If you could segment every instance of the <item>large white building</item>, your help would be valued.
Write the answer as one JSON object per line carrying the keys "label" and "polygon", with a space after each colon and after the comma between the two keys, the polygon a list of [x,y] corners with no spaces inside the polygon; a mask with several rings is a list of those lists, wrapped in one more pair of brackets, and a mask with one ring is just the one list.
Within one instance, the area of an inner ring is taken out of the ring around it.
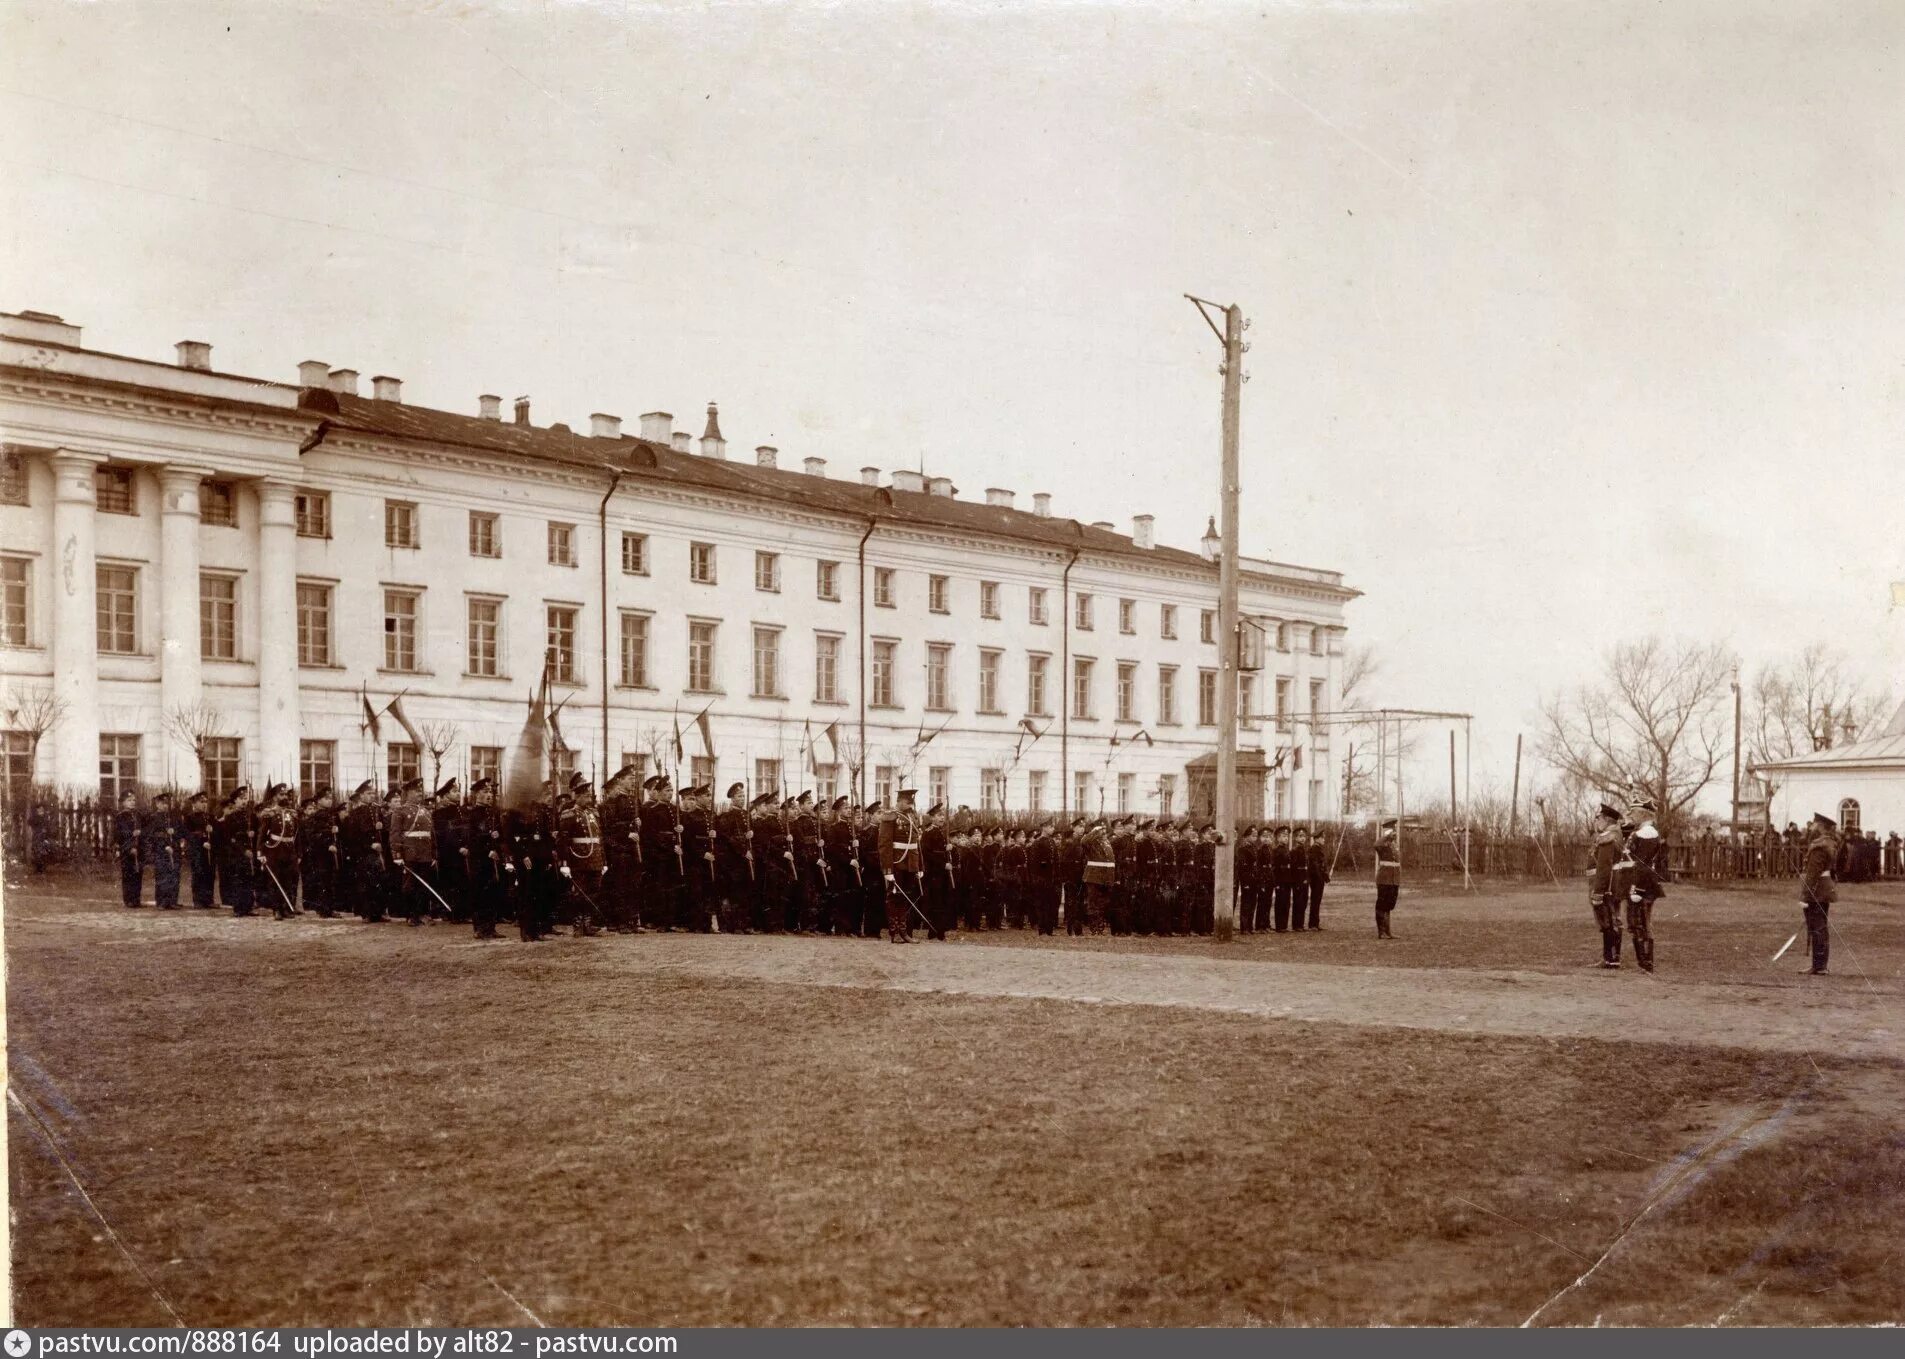
{"label": "large white building", "polygon": [[[56,707],[30,776],[68,788],[235,780],[349,784],[411,771],[450,774],[498,773],[510,762],[547,663],[564,751],[552,757],[600,774],[628,763],[673,766],[676,723],[684,730],[683,779],[848,792],[859,767],[865,796],[885,795],[899,776],[951,804],[1180,814],[1207,800],[1216,733],[1215,536],[1199,553],[1155,545],[1148,514],[1123,532],[1062,517],[1043,493],[1022,509],[1009,489],[962,498],[948,478],[870,468],[836,478],[816,456],[786,468],[772,447],[730,461],[713,412],[698,442],[661,412],[641,416],[638,436],[600,413],[586,432],[532,424],[528,405],[482,395],[468,416],[405,404],[399,381],[306,362],[293,383],[219,373],[205,343],[183,341],[172,364],[86,349],[78,327],[32,311],[0,317],[0,550],[5,592],[0,664],[14,721],[6,736],[10,775],[24,777],[34,734],[17,713]],[[1321,715],[1337,691],[1348,589],[1337,572],[1246,560],[1241,609],[1264,627],[1263,669],[1243,677],[1245,770],[1261,769],[1263,812],[1297,818],[1335,813],[1341,768]],[[386,714],[376,741],[365,728],[366,694],[374,711],[398,696],[424,751]],[[714,759],[692,720],[704,711]]]}

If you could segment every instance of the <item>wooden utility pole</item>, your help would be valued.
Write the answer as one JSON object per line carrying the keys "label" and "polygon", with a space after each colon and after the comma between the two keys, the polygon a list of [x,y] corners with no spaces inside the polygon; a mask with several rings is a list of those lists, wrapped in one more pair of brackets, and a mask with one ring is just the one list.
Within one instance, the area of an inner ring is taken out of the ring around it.
{"label": "wooden utility pole", "polygon": [[[1220,601],[1218,625],[1220,664],[1218,679],[1219,738],[1217,755],[1215,811],[1219,842],[1216,850],[1213,914],[1215,939],[1228,942],[1235,932],[1235,831],[1240,629],[1238,594],[1239,480],[1239,434],[1245,319],[1238,304],[1219,309],[1216,304],[1189,297],[1224,345],[1221,467],[1220,478]],[[1225,325],[1220,333],[1210,313],[1221,309]]]}
{"label": "wooden utility pole", "polygon": [[1742,705],[1742,692],[1737,668],[1732,679],[1732,690],[1734,698],[1734,729],[1732,771],[1732,799],[1729,841],[1733,844],[1738,844],[1741,777],[1740,759],[1741,749]]}
{"label": "wooden utility pole", "polygon": [[1522,749],[1522,736],[1518,733],[1517,740],[1511,798],[1511,816],[1510,835],[1511,839],[1516,835],[1518,826],[1519,794],[1519,779]]}

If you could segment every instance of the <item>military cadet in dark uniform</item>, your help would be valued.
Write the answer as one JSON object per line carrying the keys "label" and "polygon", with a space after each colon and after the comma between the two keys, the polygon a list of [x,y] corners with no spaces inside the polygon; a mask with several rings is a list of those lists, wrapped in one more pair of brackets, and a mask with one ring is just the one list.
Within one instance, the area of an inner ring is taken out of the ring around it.
{"label": "military cadet in dark uniform", "polygon": [[1206,823],[1201,834],[1194,837],[1191,846],[1195,862],[1191,917],[1193,932],[1202,935],[1213,934],[1215,926],[1216,853],[1220,838],[1215,825]]}
{"label": "military cadet in dark uniform", "polygon": [[[1028,918],[1042,936],[1055,934],[1061,911],[1061,857],[1064,852],[1049,823],[1041,823],[1029,832],[1024,847],[1024,868],[1019,894],[1024,903],[1021,913]],[[1069,910],[1066,914],[1068,930],[1077,933]]]}
{"label": "military cadet in dark uniform", "polygon": [[644,917],[657,929],[672,930],[687,918],[682,898],[686,874],[679,813],[673,798],[672,787],[667,775],[655,775],[643,784],[650,797],[641,810],[641,841],[645,872]]}
{"label": "military cadet in dark uniform", "polygon": [[514,917],[521,941],[534,942],[547,937],[549,933],[542,908],[539,857],[544,850],[538,828],[540,809],[534,801],[528,805],[507,809],[502,816],[503,843],[506,853],[502,882],[511,913]]}
{"label": "military cadet in dark uniform", "polygon": [[441,907],[433,888],[436,875],[436,836],[431,810],[424,805],[422,779],[412,778],[403,783],[400,803],[393,813],[389,838],[400,876],[400,912],[411,926],[420,926]]}
{"label": "military cadet in dark uniform", "polygon": [[1029,878],[1030,866],[1030,836],[1022,826],[1006,832],[995,865],[995,890],[1009,928],[1023,929],[1037,924],[1032,908]]}
{"label": "military cadet in dark uniform", "polygon": [[748,845],[753,855],[749,913],[753,930],[779,934],[784,926],[784,897],[776,897],[776,893],[786,891],[785,864],[774,844],[779,832],[778,798],[771,792],[763,792],[748,803]]}
{"label": "military cadet in dark uniform", "polygon": [[1291,889],[1291,927],[1294,932],[1306,929],[1309,909],[1309,868],[1310,848],[1309,833],[1307,827],[1299,826],[1293,829],[1287,862]]}
{"label": "military cadet in dark uniform", "polygon": [[973,910],[981,923],[978,928],[995,932],[1000,929],[1003,917],[996,889],[1000,843],[1000,833],[997,827],[974,829],[973,859],[974,873],[970,886],[973,899]]}
{"label": "military cadet in dark uniform", "polygon": [[189,797],[184,820],[186,848],[186,861],[190,874],[192,899],[195,907],[208,909],[214,907],[215,871],[212,851],[213,822],[209,812],[207,795],[202,790]]}
{"label": "military cadet in dark uniform", "polygon": [[558,872],[569,890],[573,933],[583,938],[601,933],[597,922],[605,862],[602,849],[599,817],[595,808],[594,794],[588,776],[578,773],[571,777],[568,796],[562,804],[557,831]]}
{"label": "military cadet in dark uniform", "polygon": [[1108,928],[1114,937],[1133,933],[1133,899],[1132,888],[1136,838],[1131,818],[1116,819],[1108,830],[1114,865],[1114,879],[1108,892]]}
{"label": "military cadet in dark uniform", "polygon": [[886,893],[885,916],[888,939],[894,943],[913,943],[912,920],[921,903],[921,876],[923,865],[921,850],[921,825],[915,809],[916,791],[902,787],[897,794],[898,809],[881,815],[878,828],[878,845],[883,883]]}
{"label": "military cadet in dark uniform", "polygon": [[468,904],[476,939],[491,940],[499,938],[496,927],[504,904],[504,883],[509,875],[505,866],[511,852],[495,804],[495,783],[486,777],[473,783],[462,826],[462,847],[466,852]]}
{"label": "military cadet in dark uniform", "polygon": [[365,779],[353,792],[339,823],[338,844],[346,905],[368,923],[384,920],[387,901],[386,868],[387,853],[384,842],[381,817],[373,782]]}
{"label": "military cadet in dark uniform", "polygon": [[621,933],[634,933],[641,929],[641,896],[644,871],[640,826],[640,807],[635,788],[631,786],[632,770],[626,767],[611,777],[605,786],[600,810],[606,866],[602,904],[609,928]]}
{"label": "military cadet in dark uniform", "polygon": [[878,938],[885,928],[887,895],[881,861],[877,819],[883,811],[882,802],[876,801],[862,805],[855,817],[855,833],[861,865],[861,875],[864,885],[860,908],[862,937]]}
{"label": "military cadet in dark uniform", "polygon": [[1398,819],[1390,818],[1382,821],[1375,851],[1375,873],[1376,895],[1375,914],[1378,939],[1394,939],[1390,927],[1390,917],[1397,903],[1401,879],[1401,863],[1397,834]]}
{"label": "military cadet in dark uniform", "polygon": [[980,890],[981,860],[979,850],[980,833],[976,827],[968,826],[952,837],[951,862],[955,885],[954,906],[961,930],[976,932],[983,928]]}
{"label": "military cadet in dark uniform", "polygon": [[687,870],[684,895],[687,905],[687,925],[693,932],[708,932],[713,928],[719,907],[719,894],[715,860],[711,786],[697,784],[684,795],[681,808],[681,829],[684,862]]}
{"label": "military cadet in dark uniform", "polygon": [[339,844],[339,826],[332,789],[326,784],[316,789],[299,822],[298,840],[300,888],[304,905],[323,918],[333,918],[336,914],[341,866]]}
{"label": "military cadet in dark uniform", "polygon": [[745,798],[745,785],[737,781],[727,788],[727,803],[713,819],[715,863],[719,897],[719,926],[723,933],[749,933],[753,926],[753,901],[756,894],[751,820]]}
{"label": "military cadet in dark uniform", "polygon": [[1273,832],[1263,856],[1271,905],[1271,924],[1274,932],[1281,933],[1288,931],[1293,895],[1290,834],[1287,827],[1277,827]]}
{"label": "military cadet in dark uniform", "polygon": [[1238,933],[1243,934],[1255,933],[1258,903],[1257,884],[1258,861],[1261,845],[1258,827],[1252,825],[1240,835],[1233,863],[1233,873],[1236,896],[1236,916]]}
{"label": "military cadet in dark uniform", "polygon": [[1309,902],[1309,930],[1321,930],[1320,911],[1324,890],[1331,876],[1331,867],[1329,857],[1325,852],[1323,837],[1320,833],[1310,838],[1307,851]]}
{"label": "military cadet in dark uniform", "polygon": [[283,783],[269,786],[258,812],[257,825],[260,869],[254,892],[272,907],[275,919],[287,919],[296,912],[298,845],[296,814],[291,804],[291,790]]}
{"label": "military cadet in dark uniform", "polygon": [[1828,974],[1829,952],[1828,912],[1837,897],[1833,868],[1839,851],[1837,823],[1823,813],[1815,813],[1803,863],[1800,885],[1801,899],[1810,952],[1810,964],[1806,975],[1822,976]]}
{"label": "military cadet in dark uniform", "polygon": [[1108,913],[1111,891],[1117,880],[1115,852],[1111,838],[1104,824],[1100,821],[1089,828],[1082,844],[1084,897],[1081,905],[1086,927],[1092,935],[1106,934],[1108,924]]}
{"label": "military cadet in dark uniform", "polygon": [[795,890],[798,926],[803,933],[820,933],[824,925],[821,909],[828,883],[828,872],[823,851],[819,822],[814,810],[812,793],[804,790],[794,801],[789,822],[797,880]]}
{"label": "military cadet in dark uniform", "polygon": [[248,786],[240,785],[229,797],[217,825],[218,873],[220,897],[239,917],[253,914],[255,902],[254,874],[256,870],[256,819]]}
{"label": "military cadet in dark uniform", "polygon": [[950,843],[946,825],[946,809],[943,803],[937,803],[928,810],[921,832],[922,882],[925,910],[929,925],[929,939],[944,940],[954,926],[953,891],[955,880]]}
{"label": "military cadet in dark uniform", "polygon": [[114,833],[123,904],[128,908],[141,907],[143,875],[142,850],[143,827],[134,792],[127,791],[120,794],[114,822]]}
{"label": "military cadet in dark uniform", "polygon": [[1626,912],[1628,931],[1632,938],[1636,960],[1643,971],[1654,972],[1654,941],[1651,931],[1651,917],[1654,903],[1665,894],[1664,885],[1667,869],[1666,846],[1654,822],[1657,809],[1651,799],[1641,799],[1629,811],[1629,818],[1636,824],[1624,847],[1630,871],[1626,896]]}
{"label": "military cadet in dark uniform", "polygon": [[160,909],[178,910],[180,877],[187,846],[183,819],[173,810],[169,794],[161,792],[154,796],[152,808],[142,826],[142,850],[145,861],[153,867],[155,904]]}
{"label": "military cadet in dark uniform", "polygon": [[1605,969],[1618,969],[1621,963],[1623,902],[1615,894],[1614,869],[1623,853],[1624,837],[1620,829],[1621,813],[1604,801],[1599,808],[1588,873],[1590,905],[1601,936],[1602,954],[1599,966]]}
{"label": "military cadet in dark uniform", "polygon": [[841,796],[834,799],[823,832],[823,851],[827,861],[830,890],[827,908],[833,934],[844,937],[857,935],[862,928],[861,909],[864,898],[864,871],[858,851],[857,830],[851,798]]}
{"label": "military cadet in dark uniform", "polygon": [[459,781],[452,776],[436,790],[432,819],[437,869],[436,888],[448,905],[451,920],[461,923],[471,919],[469,877],[470,857]]}

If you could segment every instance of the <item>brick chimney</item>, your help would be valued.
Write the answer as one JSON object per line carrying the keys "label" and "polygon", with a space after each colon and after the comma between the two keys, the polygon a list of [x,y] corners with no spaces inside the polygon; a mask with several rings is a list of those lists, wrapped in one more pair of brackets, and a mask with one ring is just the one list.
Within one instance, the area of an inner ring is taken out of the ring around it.
{"label": "brick chimney", "polygon": [[178,368],[206,371],[211,370],[211,346],[208,342],[187,340],[178,342],[175,346]]}
{"label": "brick chimney", "polygon": [[496,421],[501,421],[501,397],[493,394],[481,394],[479,398],[479,414],[480,418]]}
{"label": "brick chimney", "polygon": [[673,418],[671,413],[656,411],[642,414],[639,421],[640,437],[645,440],[665,444],[670,444],[673,436]]}
{"label": "brick chimney", "polygon": [[372,378],[373,399],[401,404],[401,380],[392,376],[379,375]]}
{"label": "brick chimney", "polygon": [[1154,516],[1149,514],[1134,516],[1132,538],[1134,546],[1149,551],[1155,547],[1154,532]]}
{"label": "brick chimney", "polygon": [[987,506],[1010,509],[1014,508],[1015,494],[1011,489],[996,488],[987,488],[985,493]]}
{"label": "brick chimney", "polygon": [[514,423],[519,426],[529,426],[531,422],[530,415],[530,398],[526,396],[519,396],[514,403]]}
{"label": "brick chimney", "polygon": [[891,489],[917,493],[923,493],[925,489],[925,476],[919,472],[903,470],[896,470],[891,475]]}
{"label": "brick chimney", "polygon": [[826,459],[813,456],[809,456],[803,459],[803,469],[804,473],[811,476],[822,477],[826,476]]}
{"label": "brick chimney", "polygon": [[954,498],[955,488],[950,477],[933,477],[928,479],[928,492],[932,495],[947,498]]}
{"label": "brick chimney", "polygon": [[860,482],[863,486],[876,487],[880,484],[880,468],[873,466],[867,466],[860,469]]}
{"label": "brick chimney", "polygon": [[325,361],[307,360],[298,364],[299,386],[306,388],[325,388],[329,386],[329,366]]}
{"label": "brick chimney", "polygon": [[1051,493],[1035,493],[1033,497],[1033,513],[1039,517],[1051,517]]}
{"label": "brick chimney", "polygon": [[761,445],[756,448],[756,466],[770,469],[777,468],[778,451],[776,447],[768,445]]}
{"label": "brick chimney", "polygon": [[594,412],[591,416],[591,437],[609,439],[619,439],[621,435],[621,418],[617,415]]}
{"label": "brick chimney", "polygon": [[693,441],[691,434],[686,430],[672,432],[672,445],[673,451],[684,454],[692,455],[693,451],[692,445]]}
{"label": "brick chimney", "polygon": [[329,386],[334,392],[356,396],[358,392],[358,371],[346,368],[332,369],[328,376]]}

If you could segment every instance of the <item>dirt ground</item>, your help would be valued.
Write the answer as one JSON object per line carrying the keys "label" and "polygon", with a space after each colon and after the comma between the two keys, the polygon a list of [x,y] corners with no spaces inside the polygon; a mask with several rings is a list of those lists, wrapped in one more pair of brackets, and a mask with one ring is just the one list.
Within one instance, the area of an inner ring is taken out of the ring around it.
{"label": "dirt ground", "polygon": [[1905,901],[1873,889],[1835,908],[1834,978],[1798,978],[1798,945],[1773,964],[1799,913],[1776,894],[1682,891],[1658,921],[1662,972],[1600,974],[1586,908],[1567,893],[1405,895],[1394,944],[1379,944],[1344,904],[1321,935],[1239,941],[1040,941],[1018,933],[899,949],[878,942],[668,935],[480,946],[461,929],[122,911],[98,885],[8,893],[6,923],[16,1318],[24,1324],[76,1323],[963,1324],[1809,1323],[1899,1320],[1905,1312],[1905,1075],[1894,1038],[1905,1015]]}

